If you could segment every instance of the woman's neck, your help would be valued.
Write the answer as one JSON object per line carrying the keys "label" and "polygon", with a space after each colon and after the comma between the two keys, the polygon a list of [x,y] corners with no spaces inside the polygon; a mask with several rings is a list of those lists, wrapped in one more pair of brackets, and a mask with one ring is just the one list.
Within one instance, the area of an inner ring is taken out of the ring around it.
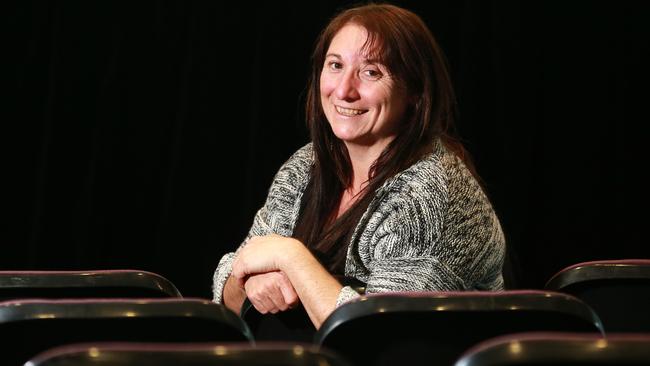
{"label": "woman's neck", "polygon": [[390,141],[381,144],[377,143],[370,145],[361,145],[345,142],[347,148],[352,168],[352,180],[350,186],[346,187],[346,190],[350,190],[353,195],[358,195],[368,182],[370,170],[372,166],[380,156],[386,146]]}
{"label": "woman's neck", "polygon": [[339,204],[334,214],[334,220],[342,215],[353,205],[365,195],[364,188],[368,185],[370,169],[381,154],[385,146],[381,146],[378,144],[367,146],[351,144],[346,142],[352,168],[352,180],[349,186],[345,188],[341,194]]}

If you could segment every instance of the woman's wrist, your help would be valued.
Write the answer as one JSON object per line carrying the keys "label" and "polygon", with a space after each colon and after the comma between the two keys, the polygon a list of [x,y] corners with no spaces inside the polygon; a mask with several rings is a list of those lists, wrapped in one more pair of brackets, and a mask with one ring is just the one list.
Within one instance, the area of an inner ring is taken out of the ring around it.
{"label": "woman's wrist", "polygon": [[278,261],[277,265],[280,270],[286,273],[292,269],[296,267],[300,267],[302,262],[307,258],[306,255],[312,255],[303,243],[297,239],[293,238],[287,238],[286,246],[283,250],[278,253]]}
{"label": "woman's wrist", "polygon": [[244,301],[246,297],[245,291],[238,286],[236,281],[234,277],[229,276],[224,286],[223,291],[222,303],[228,308],[234,312],[238,314]]}

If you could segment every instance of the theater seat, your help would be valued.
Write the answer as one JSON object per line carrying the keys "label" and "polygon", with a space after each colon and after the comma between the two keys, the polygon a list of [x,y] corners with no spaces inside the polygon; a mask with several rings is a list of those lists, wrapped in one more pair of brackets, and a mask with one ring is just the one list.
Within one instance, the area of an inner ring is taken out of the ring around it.
{"label": "theater seat", "polygon": [[650,365],[650,334],[613,333],[604,337],[596,334],[574,333],[521,333],[502,336],[484,341],[474,346],[465,352],[454,366],[586,366],[591,365],[608,366]]}
{"label": "theater seat", "polygon": [[139,270],[90,270],[88,271],[0,271],[0,301],[25,298],[104,298],[108,297],[131,298],[155,298],[182,297],[180,292],[170,281],[158,274]]}
{"label": "theater seat", "polygon": [[585,262],[574,264],[559,271],[544,285],[547,290],[563,292],[577,297],[588,304],[594,309],[601,319],[606,332],[650,332],[650,259],[627,259],[625,260],[606,260]]}
{"label": "theater seat", "polygon": [[204,299],[102,299],[42,300],[21,300],[0,302],[0,344],[2,344],[1,363],[8,366],[21,365],[36,354],[52,347],[70,343],[115,341],[136,342],[252,342],[252,336],[247,326],[238,316],[223,306]]}
{"label": "theater seat", "polygon": [[351,366],[337,354],[309,344],[301,343],[277,343],[263,343],[253,346],[249,344],[234,343],[96,343],[74,344],[53,348],[34,357],[27,365],[32,366],[98,366],[102,365],[121,366],[208,366],[212,365],[235,366],[267,366],[274,365],[297,366]]}
{"label": "theater seat", "polygon": [[600,321],[594,311],[580,300],[569,295],[547,291],[525,290],[498,292],[435,292],[379,294],[367,295],[339,307],[327,318],[314,337],[316,343],[341,354],[357,365],[452,365],[463,351],[480,341],[502,334],[527,331],[551,331],[602,332]]}

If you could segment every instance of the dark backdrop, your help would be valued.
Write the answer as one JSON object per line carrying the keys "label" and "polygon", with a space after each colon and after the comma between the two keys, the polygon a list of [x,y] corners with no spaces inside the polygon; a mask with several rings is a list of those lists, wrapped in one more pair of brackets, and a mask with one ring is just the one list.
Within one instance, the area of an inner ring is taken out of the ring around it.
{"label": "dark backdrop", "polygon": [[[136,268],[158,272],[173,281],[185,296],[209,297],[212,272],[222,254],[235,248],[243,238],[277,168],[297,148],[307,142],[302,106],[311,48],[318,32],[343,1],[293,2],[152,1],[26,1],[2,2],[2,128],[4,197],[2,204],[6,216],[0,238],[3,247],[0,264],[1,269],[67,269]],[[429,1],[396,1],[421,15],[437,36],[448,57],[459,100],[459,130],[475,160],[505,229],[520,287],[539,287],[558,269],[578,261],[608,258],[650,257],[647,238],[646,145],[650,19],[648,1]]]}

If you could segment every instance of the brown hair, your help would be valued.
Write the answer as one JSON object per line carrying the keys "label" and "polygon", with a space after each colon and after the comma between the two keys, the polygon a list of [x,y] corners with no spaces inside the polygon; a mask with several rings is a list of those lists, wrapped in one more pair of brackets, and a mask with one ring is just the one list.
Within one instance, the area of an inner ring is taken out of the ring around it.
{"label": "brown hair", "polygon": [[[311,178],[302,200],[301,212],[293,235],[311,248],[331,272],[342,275],[349,241],[353,231],[374,195],[366,193],[375,191],[388,179],[419,160],[433,149],[437,139],[464,160],[473,173],[473,167],[461,143],[453,137],[453,116],[455,108],[455,98],[444,55],[430,31],[420,17],[408,10],[389,4],[368,4],[344,10],[333,18],[318,37],[312,57],[312,68],[307,90],[306,119],[313,145],[315,162],[311,172]],[[364,48],[386,66],[397,83],[402,86],[413,101],[400,124],[400,132],[381,154],[370,169],[368,180],[360,199],[337,220],[328,226],[333,211],[337,209],[342,192],[351,184],[352,176],[351,164],[345,144],[334,135],[323,111],[320,96],[320,76],[328,49],[332,40],[341,28],[350,23],[366,28],[368,35]]]}

